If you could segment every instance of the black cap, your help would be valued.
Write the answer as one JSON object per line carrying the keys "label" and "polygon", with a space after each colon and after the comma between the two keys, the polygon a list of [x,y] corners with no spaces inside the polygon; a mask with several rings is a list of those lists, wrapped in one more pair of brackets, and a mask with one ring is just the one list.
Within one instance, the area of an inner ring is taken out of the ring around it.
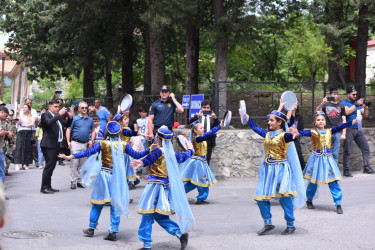
{"label": "black cap", "polygon": [[330,94],[334,93],[338,93],[338,92],[337,88],[331,88],[330,90]]}
{"label": "black cap", "polygon": [[349,87],[346,89],[346,93],[349,94],[353,92],[356,92],[357,91],[355,87]]}
{"label": "black cap", "polygon": [[9,115],[9,111],[8,108],[4,107],[6,106],[1,106],[0,109],[0,111],[3,111]]}
{"label": "black cap", "polygon": [[160,91],[168,91],[169,93],[170,89],[169,86],[165,85],[163,85],[160,89]]}
{"label": "black cap", "polygon": [[7,104],[1,101],[0,102],[0,106],[5,106]]}

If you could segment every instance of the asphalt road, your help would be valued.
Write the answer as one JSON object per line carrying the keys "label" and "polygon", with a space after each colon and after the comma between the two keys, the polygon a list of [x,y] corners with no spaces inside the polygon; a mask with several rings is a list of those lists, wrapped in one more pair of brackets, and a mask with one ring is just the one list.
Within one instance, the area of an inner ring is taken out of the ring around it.
{"label": "asphalt road", "polygon": [[[375,175],[367,175],[356,172],[354,178],[345,178],[340,184],[343,190],[342,206],[345,214],[337,215],[328,186],[320,185],[320,197],[314,201],[316,210],[309,210],[305,207],[295,211],[295,225],[297,229],[293,235],[285,236],[280,234],[286,227],[281,206],[276,201],[272,201],[273,224],[277,227],[269,235],[259,236],[255,233],[264,225],[256,204],[252,198],[256,185],[256,178],[234,178],[220,181],[211,188],[208,200],[211,204],[198,206],[194,204],[197,191],[192,191],[188,195],[196,221],[195,228],[190,234],[188,249],[352,249],[375,249]],[[4,228],[0,229],[0,243],[1,249],[101,249],[139,249],[144,245],[138,240],[137,231],[142,216],[134,212],[146,182],[144,179],[130,194],[134,201],[130,206],[131,214],[129,218],[122,217],[117,242],[103,241],[110,223],[108,207],[103,209],[94,238],[84,237],[81,230],[88,227],[91,204],[89,202],[91,190],[82,188],[70,190],[69,165],[65,166],[57,166],[53,176],[52,185],[61,191],[52,195],[44,195],[39,193],[42,171],[31,166],[29,170],[15,172],[11,170],[12,176],[6,178],[6,193],[11,198],[7,202],[7,220]],[[153,249],[179,249],[179,239],[169,235],[156,222],[153,227]],[[25,239],[9,238],[4,235],[17,236],[17,232],[29,232],[35,231],[43,237]]]}

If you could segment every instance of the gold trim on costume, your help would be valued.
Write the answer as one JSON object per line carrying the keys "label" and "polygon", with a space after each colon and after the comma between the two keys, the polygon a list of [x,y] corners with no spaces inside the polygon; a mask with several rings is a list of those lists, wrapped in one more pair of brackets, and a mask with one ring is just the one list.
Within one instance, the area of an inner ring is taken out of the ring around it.
{"label": "gold trim on costume", "polygon": [[146,210],[138,208],[136,211],[138,213],[142,214],[146,214],[157,213],[165,215],[171,215],[175,213],[175,211],[174,210],[168,211],[162,210],[157,208],[153,209],[148,209]]}
{"label": "gold trim on costume", "polygon": [[210,183],[209,184],[205,184],[199,183],[195,181],[190,178],[182,178],[183,181],[189,181],[195,185],[197,186],[204,187],[209,187],[213,186],[213,183],[214,185],[217,181],[216,179]]}
{"label": "gold trim on costume", "polygon": [[271,195],[267,195],[259,196],[253,195],[253,199],[261,201],[268,200],[275,198],[281,198],[294,197],[298,195],[297,192],[290,191],[286,192],[282,190],[280,190],[279,193],[272,193]]}
{"label": "gold trim on costume", "polygon": [[312,176],[311,176],[304,174],[304,178],[310,180],[312,183],[317,184],[327,184],[335,181],[337,180],[339,181],[344,179],[341,177],[336,177],[329,179],[324,180],[326,181],[322,181],[312,180]]}
{"label": "gold trim on costume", "polygon": [[136,177],[136,175],[132,176],[128,176],[125,178],[130,179],[135,179]]}
{"label": "gold trim on costume", "polygon": [[90,199],[90,201],[92,204],[103,205],[110,205],[111,201],[111,198],[106,198],[108,199],[100,200],[101,201]]}

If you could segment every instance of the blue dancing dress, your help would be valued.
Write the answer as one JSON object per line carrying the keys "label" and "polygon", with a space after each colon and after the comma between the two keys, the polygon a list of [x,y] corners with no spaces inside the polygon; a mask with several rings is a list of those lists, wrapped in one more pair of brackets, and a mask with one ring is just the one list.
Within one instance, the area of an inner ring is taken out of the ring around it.
{"label": "blue dancing dress", "polygon": [[[138,205],[137,212],[143,215],[138,234],[140,241],[144,242],[144,247],[151,247],[151,241],[152,225],[155,220],[169,233],[180,238],[181,236],[181,232],[179,226],[168,217],[174,213],[173,200],[171,194],[171,189],[169,183],[166,161],[163,148],[157,148],[150,153],[148,156],[141,160],[145,166],[151,165],[147,183]],[[193,150],[188,150],[183,153],[175,153],[177,162],[182,163],[193,155]]]}
{"label": "blue dancing dress", "polygon": [[331,140],[332,134],[339,132],[347,127],[351,126],[353,121],[351,121],[335,127],[324,130],[309,130],[299,131],[301,137],[302,136],[311,137],[313,146],[313,150],[311,154],[304,170],[304,178],[310,180],[310,182],[307,187],[306,195],[308,200],[312,201],[317,190],[318,184],[328,184],[330,189],[336,206],[341,205],[342,191],[338,183],[342,178],[341,174],[336,162],[333,158],[331,147],[332,149]]}
{"label": "blue dancing dress", "polygon": [[261,128],[249,117],[248,124],[252,129],[252,130],[264,138],[264,159],[259,169],[257,187],[253,197],[257,202],[265,225],[272,225],[269,199],[278,199],[284,210],[284,216],[288,227],[293,227],[294,223],[293,198],[298,195],[296,184],[294,181],[292,169],[287,159],[287,151],[290,142],[294,140],[292,134],[284,132],[283,130],[273,131],[270,132]]}
{"label": "blue dancing dress", "polygon": [[[117,232],[120,221],[120,217],[115,215],[115,209],[111,203],[113,196],[112,185],[113,187],[112,180],[113,177],[112,172],[114,171],[113,167],[113,163],[111,146],[111,142],[107,140],[102,140],[90,148],[75,154],[73,154],[74,158],[88,157],[97,153],[101,151],[102,166],[95,182],[90,202],[93,204],[90,214],[90,221],[89,228],[95,229],[97,226],[99,217],[102,209],[104,205],[111,205],[111,225],[109,229],[110,232]],[[141,158],[150,153],[150,150],[148,149],[142,152],[137,152],[133,150],[129,144],[122,142],[123,151],[128,154],[137,159]],[[117,148],[117,142],[116,147]]]}
{"label": "blue dancing dress", "polygon": [[[122,132],[120,132],[121,141],[128,143],[130,143],[130,137],[139,135],[137,131],[133,131],[129,129],[125,128],[123,128]],[[134,181],[136,177],[136,175],[134,169],[135,168],[127,167],[126,172],[127,180],[130,181]],[[128,154],[124,154],[124,156],[125,166],[129,166],[130,161],[131,161],[129,156]]]}
{"label": "blue dancing dress", "polygon": [[197,188],[198,190],[197,202],[199,203],[207,199],[209,192],[209,187],[210,187],[217,182],[206,160],[207,150],[207,140],[216,137],[216,133],[221,127],[218,125],[208,132],[200,136],[196,136],[193,138],[194,156],[185,162],[180,165],[180,169],[182,180],[186,182],[184,186],[187,193]]}

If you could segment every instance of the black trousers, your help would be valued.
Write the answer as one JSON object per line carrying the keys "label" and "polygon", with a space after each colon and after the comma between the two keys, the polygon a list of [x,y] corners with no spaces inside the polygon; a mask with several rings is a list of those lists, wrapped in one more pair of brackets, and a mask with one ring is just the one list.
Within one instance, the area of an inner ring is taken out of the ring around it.
{"label": "black trousers", "polygon": [[294,140],[295,145],[299,160],[300,161],[301,169],[304,170],[304,169],[306,165],[306,164],[303,157],[301,146],[299,138],[295,139],[297,140]]}
{"label": "black trousers", "polygon": [[56,166],[56,163],[58,159],[57,155],[59,154],[60,148],[59,144],[54,148],[41,147],[41,149],[45,158],[46,163],[45,167],[43,171],[41,189],[47,188],[51,188],[51,178],[53,174],[53,172]]}

